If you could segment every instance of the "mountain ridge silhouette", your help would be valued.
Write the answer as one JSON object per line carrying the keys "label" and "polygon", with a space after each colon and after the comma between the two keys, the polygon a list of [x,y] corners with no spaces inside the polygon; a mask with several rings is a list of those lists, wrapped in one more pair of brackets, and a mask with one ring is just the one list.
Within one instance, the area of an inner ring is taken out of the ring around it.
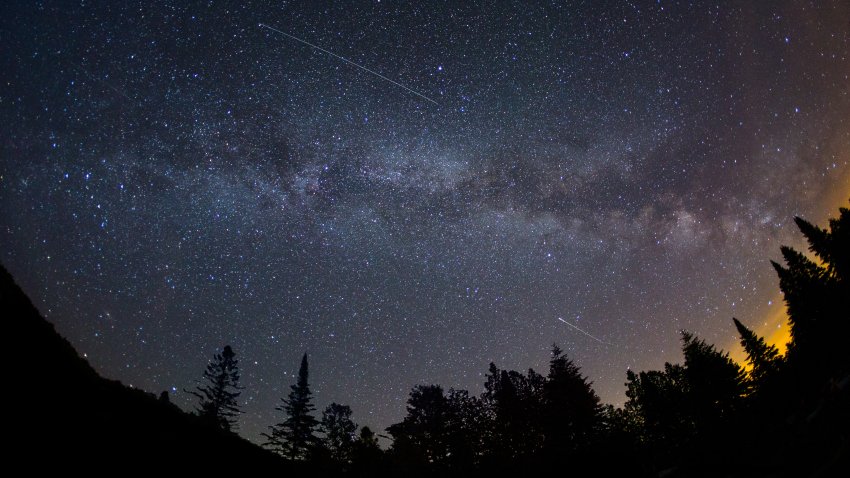
{"label": "mountain ridge silhouette", "polygon": [[155,395],[100,376],[74,348],[39,312],[5,268],[0,265],[0,305],[12,354],[6,357],[11,380],[7,383],[6,392],[11,425],[7,449],[7,466],[19,465],[30,471],[56,469],[80,471],[108,472],[113,467],[120,467],[123,473],[128,466],[134,471],[164,472],[184,469],[219,471],[227,469],[266,469],[273,467],[282,471],[297,466],[235,434],[209,427],[195,415],[185,412],[167,400],[158,399]]}

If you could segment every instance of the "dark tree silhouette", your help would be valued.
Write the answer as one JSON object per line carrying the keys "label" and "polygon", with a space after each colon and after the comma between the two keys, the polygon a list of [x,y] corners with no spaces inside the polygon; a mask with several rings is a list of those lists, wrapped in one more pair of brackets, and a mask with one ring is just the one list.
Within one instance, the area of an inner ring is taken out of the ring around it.
{"label": "dark tree silhouette", "polygon": [[707,443],[718,442],[720,430],[727,430],[740,409],[741,401],[745,391],[744,372],[727,354],[689,333],[682,331],[684,365],[666,363],[664,371],[635,372],[627,371],[627,401],[624,408],[624,416],[608,415],[622,425],[628,427],[642,450],[650,469],[660,464],[666,464],[675,459],[682,459],[684,452],[699,443],[705,453],[716,453],[712,447],[705,447]]}
{"label": "dark tree silhouette", "polygon": [[747,356],[747,360],[750,365],[750,369],[748,373],[748,393],[752,396],[761,394],[771,387],[771,382],[776,381],[782,362],[782,357],[775,346],[767,344],[764,339],[745,326],[738,319],[732,318],[740,337],[740,342]]}
{"label": "dark tree silhouette", "polygon": [[515,371],[499,370],[492,362],[486,378],[485,389],[482,400],[487,408],[492,425],[488,439],[488,454],[500,460],[526,456],[540,449],[543,439],[540,427],[545,378],[530,368],[527,376]]}
{"label": "dark tree silhouette", "polygon": [[[199,399],[196,416],[181,412],[163,391],[160,398],[101,379],[48,327],[37,334],[47,334],[52,358],[38,367],[30,384],[40,389],[44,373],[67,389],[64,396],[88,412],[79,414],[51,412],[52,389],[37,395],[39,407],[30,406],[30,415],[47,427],[57,420],[70,430],[62,436],[79,433],[119,454],[128,449],[149,449],[174,458],[185,451],[173,443],[189,443],[193,457],[233,451],[314,475],[334,472],[357,476],[480,476],[564,474],[662,476],[840,476],[846,462],[850,419],[850,349],[844,343],[850,320],[850,212],[845,207],[826,231],[797,218],[796,223],[808,241],[813,258],[783,246],[784,267],[774,263],[790,316],[791,338],[786,356],[734,318],[750,367],[746,373],[728,354],[690,333],[682,332],[683,364],[665,363],[663,371],[627,372],[627,401],[622,409],[603,405],[579,367],[554,345],[546,378],[530,369],[525,373],[500,369],[491,363],[480,399],[464,391],[426,384],[412,388],[404,420],[387,428],[394,441],[390,453],[383,453],[372,430],[364,426],[357,437],[350,407],[333,403],[323,410],[321,425],[316,421],[308,381],[308,358],[304,354],[296,383],[277,409],[287,414],[285,420],[270,427],[267,446],[290,459],[307,461],[293,464],[230,433],[236,426],[240,391],[238,361],[229,345],[213,357],[195,391],[186,391]],[[43,329],[46,325],[29,303],[23,304],[37,320],[20,322]],[[0,299],[19,303],[19,291]],[[124,403],[139,407],[143,414],[136,417]],[[131,446],[108,437],[125,436]],[[87,422],[90,415],[96,420],[95,433]],[[173,430],[181,430],[179,441],[172,437]],[[28,426],[19,432],[35,436]],[[0,281],[9,281],[0,267]]]}
{"label": "dark tree silhouette", "polygon": [[230,345],[224,347],[222,354],[216,354],[203,373],[204,382],[198,384],[195,390],[186,391],[199,399],[197,413],[203,420],[212,425],[228,431],[234,430],[237,425],[237,417],[240,412],[237,399],[240,394],[238,361]]}
{"label": "dark tree silhouette", "polygon": [[553,345],[549,372],[544,387],[544,404],[542,428],[545,436],[545,447],[552,453],[563,453],[570,450],[574,450],[586,444],[592,439],[600,424],[601,412],[600,400],[585,377],[581,375],[579,367],[566,357],[557,345]]}
{"label": "dark tree silhouette", "polygon": [[387,428],[393,439],[392,454],[397,460],[409,465],[448,467],[455,470],[469,469],[479,462],[484,453],[483,434],[484,428],[489,425],[486,420],[481,400],[469,394],[466,390],[450,389],[447,394],[437,385],[414,387],[408,400],[407,415],[402,421]]}
{"label": "dark tree silhouette", "polygon": [[442,388],[437,385],[421,385],[413,388],[407,402],[407,414],[401,422],[390,426],[386,429],[393,439],[392,454],[407,463],[422,465],[443,463],[447,456],[447,434],[448,404]]}
{"label": "dark tree silhouette", "polygon": [[306,352],[302,359],[296,384],[291,386],[291,391],[287,399],[281,399],[283,403],[274,409],[286,413],[286,420],[270,427],[271,433],[262,435],[267,439],[266,446],[290,459],[297,460],[303,460],[308,458],[311,451],[318,442],[315,431],[318,426],[318,422],[312,414],[315,409],[312,403],[312,394],[309,388],[308,379],[308,360]]}
{"label": "dark tree silhouette", "polygon": [[830,219],[828,229],[821,229],[800,218],[795,218],[796,224],[807,240],[812,259],[789,247],[781,247],[785,266],[773,263],[787,307],[791,337],[783,363],[777,387],[764,400],[769,412],[760,414],[773,420],[772,435],[783,434],[782,441],[789,444],[788,448],[776,458],[798,475],[811,473],[814,463],[821,463],[824,468],[832,468],[832,472],[819,472],[821,476],[838,475],[838,468],[846,463],[850,444],[846,430],[850,429],[850,348],[846,343],[850,327],[850,222],[850,209],[840,208],[839,218]]}
{"label": "dark tree silhouette", "polygon": [[357,448],[373,449],[379,451],[381,450],[379,444],[377,435],[367,426],[363,426],[360,430],[360,432],[355,443]]}
{"label": "dark tree silhouette", "polygon": [[691,469],[682,476],[724,463],[716,474],[728,474],[732,466],[754,467],[753,462],[727,445],[729,437],[735,437],[755,455],[770,456],[762,473],[773,476],[807,475],[820,468],[818,475],[831,475],[847,455],[847,430],[850,424],[850,350],[845,343],[850,322],[850,211],[842,207],[839,219],[831,219],[828,231],[797,218],[796,223],[808,241],[813,259],[787,247],[780,248],[786,265],[773,264],[779,276],[790,319],[791,340],[785,357],[737,320],[733,319],[751,368],[747,374],[724,353],[690,334],[683,333],[684,366],[665,364],[665,371],[628,372],[627,403],[622,411],[608,409],[605,415],[606,425],[616,429],[608,434],[613,440],[636,439],[648,472],[655,473],[672,466]]}
{"label": "dark tree silhouette", "polygon": [[740,400],[745,393],[744,372],[728,355],[690,333],[683,330],[682,335],[685,372],[689,410],[689,415],[697,427],[706,430],[718,427],[733,416],[740,404]]}
{"label": "dark tree silhouette", "polygon": [[468,469],[480,463],[485,451],[485,444],[484,439],[486,427],[489,425],[482,401],[477,397],[471,396],[467,390],[450,389],[446,396],[447,413],[446,420],[446,442],[448,453],[448,461],[452,467],[459,470]]}
{"label": "dark tree silhouette", "polygon": [[382,464],[383,454],[383,450],[380,448],[377,436],[368,426],[363,426],[352,448],[352,465],[351,469],[354,476],[373,476],[380,475],[379,471]]}
{"label": "dark tree silhouette", "polygon": [[637,434],[636,438],[639,444],[651,451],[657,447],[659,455],[667,456],[672,455],[694,432],[694,425],[687,413],[685,405],[688,389],[684,366],[665,363],[664,371],[645,371],[637,374],[630,370],[627,371],[626,395],[628,399],[624,407],[627,419]]}
{"label": "dark tree silhouette", "polygon": [[[641,436],[641,429],[642,423],[637,415],[628,411],[626,407],[618,408],[610,404],[606,404],[601,407],[600,418],[600,436],[597,440],[597,446],[606,453],[618,455],[624,458],[624,462],[616,464],[613,468],[620,467],[634,471],[637,452],[641,451],[642,445],[637,439]],[[622,475],[624,473],[616,473]]]}
{"label": "dark tree silhouette", "polygon": [[809,249],[821,263],[817,263],[790,247],[781,247],[786,266],[773,262],[779,277],[789,316],[791,339],[787,354],[787,360],[794,373],[799,384],[810,390],[817,390],[830,379],[838,380],[850,372],[850,347],[846,347],[846,339],[850,330],[850,321],[848,313],[850,309],[850,209],[841,208],[839,218],[829,220],[829,230],[822,229],[796,217],[795,222],[809,243]]}
{"label": "dark tree silhouette", "polygon": [[357,424],[351,419],[352,413],[350,406],[333,403],[327,406],[323,412],[320,428],[324,435],[322,441],[324,447],[333,461],[339,464],[346,464],[350,462],[352,457],[352,450],[356,440]]}

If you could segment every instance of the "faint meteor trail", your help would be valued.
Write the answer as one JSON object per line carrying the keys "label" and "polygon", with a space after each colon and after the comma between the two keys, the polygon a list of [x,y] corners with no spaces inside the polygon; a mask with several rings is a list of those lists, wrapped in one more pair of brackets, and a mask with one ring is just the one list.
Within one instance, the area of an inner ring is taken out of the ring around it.
{"label": "faint meteor trail", "polygon": [[273,31],[323,52],[356,67],[374,75],[399,87],[428,101],[439,106],[437,102],[430,98],[387,77],[375,71],[354,62],[321,47],[294,36],[260,22],[259,26]]}
{"label": "faint meteor trail", "polygon": [[558,320],[566,324],[598,342],[607,345],[611,345],[606,342],[603,341],[587,332],[573,324],[567,321],[560,317],[557,317]]}

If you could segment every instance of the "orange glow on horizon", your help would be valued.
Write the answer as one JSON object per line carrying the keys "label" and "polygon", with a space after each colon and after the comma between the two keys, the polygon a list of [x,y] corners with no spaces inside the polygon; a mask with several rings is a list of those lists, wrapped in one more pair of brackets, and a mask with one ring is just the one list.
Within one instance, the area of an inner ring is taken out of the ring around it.
{"label": "orange glow on horizon", "polygon": [[[758,336],[763,337],[768,344],[773,345],[779,350],[780,354],[784,354],[786,350],[787,344],[790,340],[790,328],[788,322],[788,316],[782,293],[778,292],[773,300],[774,307],[759,324],[748,324],[746,321],[739,318],[743,324],[755,332]],[[740,344],[739,339],[735,339],[735,341],[725,350],[729,350],[730,357],[745,368],[749,370],[749,365],[746,360],[746,354]]]}
{"label": "orange glow on horizon", "polygon": [[[773,307],[766,313],[765,317],[756,324],[751,324],[739,317],[743,324],[755,332],[758,336],[763,337],[768,344],[775,346],[783,356],[786,351],[788,342],[791,340],[787,309],[784,303],[784,295],[778,290],[772,300]],[[850,195],[850,168],[847,168],[847,173],[837,182],[838,186],[831,194],[827,194],[824,203],[828,205],[825,217],[807,218],[815,221],[812,223],[823,228],[828,226],[829,219],[837,217],[839,208],[850,207],[847,200]],[[746,360],[746,354],[741,346],[738,338],[724,349],[729,351],[730,357],[748,370],[749,366]],[[809,258],[818,261],[813,256]]]}

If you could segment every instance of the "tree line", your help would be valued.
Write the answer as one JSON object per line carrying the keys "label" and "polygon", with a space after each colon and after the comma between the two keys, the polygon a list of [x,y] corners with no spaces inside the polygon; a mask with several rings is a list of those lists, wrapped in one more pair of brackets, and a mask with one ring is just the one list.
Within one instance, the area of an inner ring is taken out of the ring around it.
{"label": "tree line", "polygon": [[[393,442],[387,451],[380,448],[374,431],[353,423],[351,407],[332,402],[317,419],[309,386],[308,359],[304,354],[296,382],[277,408],[283,419],[270,426],[263,445],[285,457],[320,469],[353,474],[424,474],[459,475],[503,473],[526,474],[537,471],[614,472],[641,475],[690,476],[724,474],[786,476],[831,473],[847,463],[850,423],[850,347],[847,342],[850,323],[850,210],[843,207],[825,230],[796,217],[796,224],[808,242],[810,256],[788,247],[781,247],[784,264],[773,263],[787,307],[791,337],[784,355],[736,318],[732,319],[747,357],[743,367],[726,353],[687,331],[681,331],[683,363],[665,363],[662,370],[626,372],[626,403],[619,408],[603,404],[580,368],[554,344],[546,374],[501,369],[491,362],[481,395],[433,384],[415,386],[409,394],[405,418],[386,429]],[[225,430],[235,429],[240,391],[238,361],[229,345],[208,366],[196,390],[190,391],[199,401],[196,413],[212,426]]]}

